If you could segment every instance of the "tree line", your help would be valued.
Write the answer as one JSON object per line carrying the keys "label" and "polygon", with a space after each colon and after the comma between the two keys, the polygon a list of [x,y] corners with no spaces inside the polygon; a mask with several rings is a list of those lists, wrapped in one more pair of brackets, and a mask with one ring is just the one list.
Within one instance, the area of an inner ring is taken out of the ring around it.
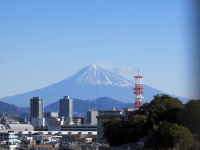
{"label": "tree line", "polygon": [[184,104],[178,99],[165,94],[160,94],[155,96],[149,104],[145,104],[137,110],[133,111],[128,117],[128,120],[122,117],[117,117],[103,124],[104,130],[104,137],[111,146],[117,146],[129,143],[134,143],[143,137],[147,137],[145,143],[145,147],[148,148],[161,149],[176,148],[182,150],[195,150],[200,149],[200,100],[190,100],[188,103]]}

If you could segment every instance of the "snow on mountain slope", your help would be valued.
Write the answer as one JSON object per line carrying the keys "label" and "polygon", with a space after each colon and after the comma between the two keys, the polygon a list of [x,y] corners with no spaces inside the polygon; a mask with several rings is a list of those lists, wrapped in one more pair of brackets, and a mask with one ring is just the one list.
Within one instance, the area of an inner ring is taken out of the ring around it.
{"label": "snow on mountain slope", "polygon": [[67,79],[72,81],[77,85],[85,85],[83,84],[92,85],[104,85],[119,86],[123,87],[132,85],[131,84],[131,81],[128,80],[114,73],[108,71],[101,66],[98,66],[94,64],[90,66],[85,67],[73,76]]}
{"label": "snow on mountain slope", "polygon": [[[14,104],[21,107],[25,107],[30,106],[30,98],[37,96],[41,96],[44,100],[44,105],[46,106],[57,101],[64,96],[68,95],[73,98],[84,99],[90,99],[88,100],[96,99],[100,97],[105,97],[105,96],[113,98],[122,102],[134,102],[133,89],[133,82],[130,81],[116,74],[111,72],[100,66],[95,65],[91,65],[84,68],[79,71],[74,75],[57,83],[51,85],[46,87],[22,94],[20,94],[10,97],[1,98],[0,101],[6,102],[12,104]],[[150,102],[155,94],[162,94],[163,92],[157,90],[149,86],[144,85],[144,98],[143,102]]]}

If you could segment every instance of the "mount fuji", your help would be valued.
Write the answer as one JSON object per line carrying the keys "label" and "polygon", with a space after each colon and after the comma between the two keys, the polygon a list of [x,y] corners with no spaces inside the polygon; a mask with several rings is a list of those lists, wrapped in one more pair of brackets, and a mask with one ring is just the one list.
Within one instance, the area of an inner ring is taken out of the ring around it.
{"label": "mount fuji", "polygon": [[[16,105],[22,107],[29,107],[30,98],[37,96],[43,97],[44,101],[44,105],[46,106],[53,103],[57,101],[64,96],[68,95],[73,98],[92,100],[97,98],[106,96],[118,100],[122,102],[129,103],[134,101],[133,94],[133,88],[134,84],[133,82],[105,69],[104,67],[95,65],[91,65],[82,69],[72,76],[65,79],[59,82],[43,88],[35,90],[22,94],[20,94],[10,97],[1,98],[0,101]],[[163,94],[164,92],[155,89],[149,86],[144,84],[144,98],[143,102],[150,102],[155,94]],[[185,103],[188,99],[177,97]]]}

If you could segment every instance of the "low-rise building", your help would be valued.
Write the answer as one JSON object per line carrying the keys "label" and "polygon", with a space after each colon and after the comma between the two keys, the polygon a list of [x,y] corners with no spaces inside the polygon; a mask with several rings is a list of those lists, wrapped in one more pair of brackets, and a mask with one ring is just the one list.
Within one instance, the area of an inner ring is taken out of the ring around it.
{"label": "low-rise building", "polygon": [[34,131],[34,129],[32,125],[30,124],[9,124],[9,123],[6,116],[3,114],[0,120],[0,132],[2,132],[15,131],[15,133],[17,133],[21,131]]}
{"label": "low-rise building", "polygon": [[47,117],[47,121],[48,131],[61,131],[61,123],[59,119],[58,121],[58,119],[53,117],[49,117],[48,119]]}
{"label": "low-rise building", "polygon": [[101,111],[98,112],[97,121],[97,139],[98,143],[108,143],[105,141],[107,140],[103,138],[103,132],[104,134],[103,125],[104,123],[116,117],[122,116],[122,111],[118,110],[115,110],[113,107],[113,110],[109,110]]}
{"label": "low-rise building", "polygon": [[61,125],[61,130],[64,131],[97,131],[97,126],[95,125],[63,125],[62,127]]}
{"label": "low-rise building", "polygon": [[51,117],[58,118],[59,117],[59,113],[57,112],[45,112],[44,115],[45,118]]}
{"label": "low-rise building", "polygon": [[15,145],[19,143],[18,138],[18,137],[15,133],[14,131],[9,131],[7,132],[0,132],[0,142],[5,141],[7,141],[5,142],[9,145]]}
{"label": "low-rise building", "polygon": [[74,117],[73,119],[74,125],[81,125],[81,118],[79,117]]}
{"label": "low-rise building", "polygon": [[130,115],[136,110],[133,108],[124,108],[124,120],[127,121],[128,121],[129,117],[129,115]]}
{"label": "low-rise building", "polygon": [[45,118],[32,118],[31,123],[34,127],[44,127],[45,125]]}
{"label": "low-rise building", "polygon": [[18,146],[19,142],[18,137],[15,133],[14,131],[9,131],[7,132],[0,132],[0,147],[3,147],[5,149],[14,149]]}

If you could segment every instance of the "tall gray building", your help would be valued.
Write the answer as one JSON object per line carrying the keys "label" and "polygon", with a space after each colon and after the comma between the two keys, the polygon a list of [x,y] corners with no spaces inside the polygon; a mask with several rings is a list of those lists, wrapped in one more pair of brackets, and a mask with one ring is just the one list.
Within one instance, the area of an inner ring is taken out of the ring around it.
{"label": "tall gray building", "polygon": [[98,112],[96,111],[88,110],[87,113],[87,123],[93,125],[97,124],[97,118],[96,118],[98,114]]}
{"label": "tall gray building", "polygon": [[64,120],[69,123],[70,123],[74,122],[71,120],[73,120],[72,116],[73,108],[73,103],[72,99],[69,98],[69,96],[64,96],[62,100],[61,98],[59,103],[60,105],[60,111],[59,116],[60,114],[60,118],[64,117]]}
{"label": "tall gray building", "polygon": [[30,121],[32,122],[36,122],[32,120],[38,119],[36,120],[40,119],[40,120],[42,119],[44,115],[43,108],[43,99],[39,97],[34,97],[30,99]]}

